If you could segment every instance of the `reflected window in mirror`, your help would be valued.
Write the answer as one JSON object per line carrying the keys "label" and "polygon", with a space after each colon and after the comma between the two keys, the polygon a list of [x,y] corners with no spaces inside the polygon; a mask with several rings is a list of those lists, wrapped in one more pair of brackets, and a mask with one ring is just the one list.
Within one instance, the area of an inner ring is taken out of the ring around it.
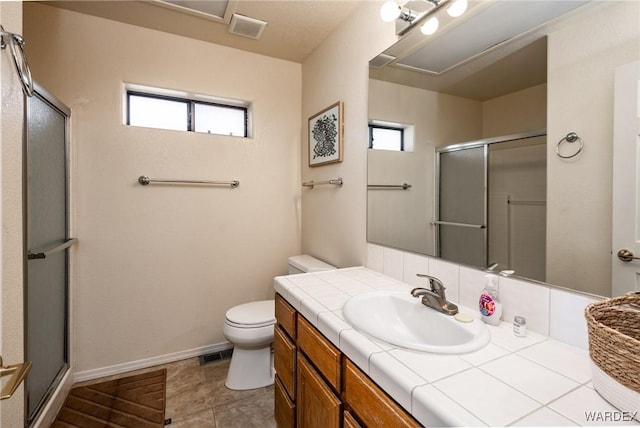
{"label": "reflected window in mirror", "polygon": [[372,124],[369,124],[369,149],[381,150],[404,151],[404,128],[397,126],[388,126]]}

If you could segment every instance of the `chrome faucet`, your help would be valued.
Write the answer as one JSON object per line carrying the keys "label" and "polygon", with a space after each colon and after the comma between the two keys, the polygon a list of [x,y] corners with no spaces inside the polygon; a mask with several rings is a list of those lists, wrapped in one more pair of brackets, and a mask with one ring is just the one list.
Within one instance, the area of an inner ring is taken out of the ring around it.
{"label": "chrome faucet", "polygon": [[442,282],[438,278],[424,274],[415,274],[420,277],[429,279],[430,289],[420,287],[412,289],[411,293],[413,297],[418,297],[422,296],[421,302],[426,306],[448,315],[454,315],[458,313],[458,307],[454,304],[448,301],[447,300],[445,294],[445,288]]}

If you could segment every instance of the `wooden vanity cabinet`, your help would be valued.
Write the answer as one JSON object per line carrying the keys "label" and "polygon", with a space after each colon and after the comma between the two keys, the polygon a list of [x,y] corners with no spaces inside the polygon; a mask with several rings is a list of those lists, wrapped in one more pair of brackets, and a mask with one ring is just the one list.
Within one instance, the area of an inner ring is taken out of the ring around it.
{"label": "wooden vanity cabinet", "polygon": [[398,427],[420,427],[419,423],[363,373],[308,321],[298,313],[280,296],[276,293],[276,315],[277,323],[274,334],[275,366],[276,371],[274,396],[275,404],[275,419],[279,427],[319,428]]}
{"label": "wooden vanity cabinet", "polygon": [[296,344],[297,314],[296,310],[283,299],[280,295],[276,294],[275,303],[276,325],[274,329],[274,368],[276,372],[274,382],[274,414],[276,422],[279,427],[296,427],[296,379],[297,349]]}

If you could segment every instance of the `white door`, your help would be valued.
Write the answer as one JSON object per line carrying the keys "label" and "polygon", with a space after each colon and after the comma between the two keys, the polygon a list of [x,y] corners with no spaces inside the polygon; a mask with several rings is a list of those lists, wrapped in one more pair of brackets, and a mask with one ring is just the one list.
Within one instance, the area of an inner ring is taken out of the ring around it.
{"label": "white door", "polygon": [[612,296],[618,296],[630,291],[640,291],[640,62],[635,62],[616,69],[614,100],[614,128],[613,177],[612,278]]}

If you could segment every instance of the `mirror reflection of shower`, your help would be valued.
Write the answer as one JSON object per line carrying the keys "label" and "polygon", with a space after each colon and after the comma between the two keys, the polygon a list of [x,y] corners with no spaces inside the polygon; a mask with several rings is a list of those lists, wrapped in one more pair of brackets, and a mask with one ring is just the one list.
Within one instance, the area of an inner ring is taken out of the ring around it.
{"label": "mirror reflection of shower", "polygon": [[541,281],[545,281],[546,215],[546,136],[544,132],[534,132],[453,145],[438,150],[436,243],[438,255],[452,261],[471,266],[486,266],[492,263],[498,263],[498,270],[514,270],[517,275]]}

